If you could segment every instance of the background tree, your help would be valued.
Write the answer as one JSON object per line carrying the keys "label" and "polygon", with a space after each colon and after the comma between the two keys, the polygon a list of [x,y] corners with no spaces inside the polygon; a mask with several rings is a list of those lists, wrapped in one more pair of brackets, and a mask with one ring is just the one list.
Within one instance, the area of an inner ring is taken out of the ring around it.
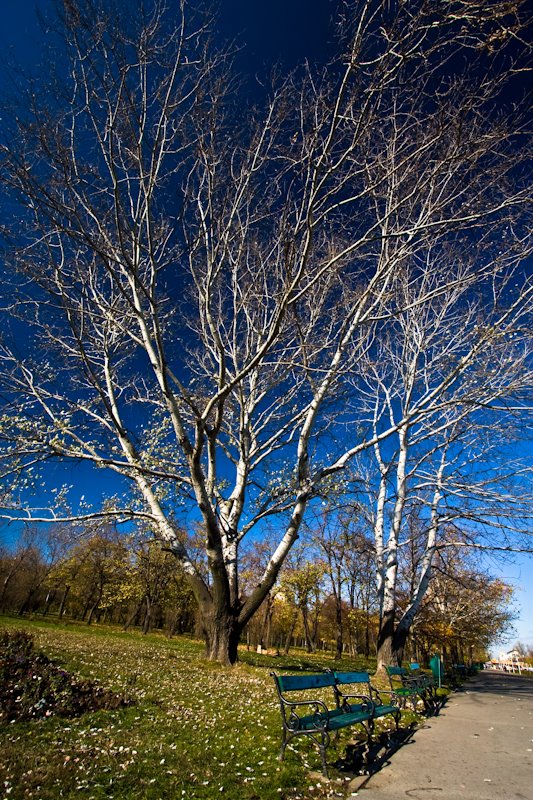
{"label": "background tree", "polygon": [[146,533],[143,539],[131,543],[129,548],[130,560],[121,574],[119,579],[115,580],[106,587],[100,605],[104,608],[112,608],[118,605],[134,605],[127,613],[127,618],[124,624],[125,631],[141,613],[141,627],[144,634],[148,633],[155,621],[155,614],[160,612],[160,608],[176,577],[177,565],[171,554],[162,551],[159,542],[150,541]]}
{"label": "background tree", "polygon": [[414,640],[426,655],[435,650],[442,653],[449,664],[459,663],[463,664],[487,660],[490,647],[499,640],[508,638],[511,632],[514,615],[512,604],[513,594],[512,588],[499,579],[495,579],[476,563],[476,557],[465,558],[464,552],[456,551],[439,554],[432,584],[416,622]]}
{"label": "background tree", "polygon": [[13,608],[14,604],[12,594],[12,590],[18,582],[18,578],[31,554],[34,547],[34,543],[31,536],[28,531],[24,531],[24,535],[16,546],[14,552],[9,552],[7,548],[3,547],[0,551],[0,575],[1,579],[0,600],[0,608],[3,610],[10,607]]}
{"label": "background tree", "polygon": [[374,652],[376,641],[376,614],[378,601],[375,581],[376,567],[375,552],[373,542],[362,530],[361,519],[359,514],[359,527],[354,531],[346,564],[349,605],[348,618],[348,630],[351,653],[355,655],[362,650],[366,658]]}
{"label": "background tree", "polygon": [[[252,542],[243,554],[241,573],[241,591],[244,596],[253,590],[264,571],[268,562],[272,548],[272,534],[266,533],[264,537],[260,540]],[[268,649],[271,645],[273,629],[273,619],[275,612],[279,607],[277,601],[281,588],[279,580],[272,588],[264,600],[260,614],[250,621],[247,627],[247,641],[249,645],[252,641],[257,647]]]}
{"label": "background tree", "polygon": [[59,576],[66,580],[70,586],[69,601],[75,608],[74,614],[89,624],[101,617],[108,605],[106,601],[106,596],[114,596],[129,574],[130,556],[126,541],[118,536],[113,527],[99,524],[93,527],[92,532],[75,547],[66,562],[60,565]]}
{"label": "background tree", "polygon": [[[531,313],[530,299],[523,296],[519,304],[505,305],[506,283],[494,288],[490,306],[485,298],[471,299],[468,279],[426,302],[423,308],[408,304],[414,286],[400,276],[396,290],[404,307],[387,331],[370,343],[365,358],[359,361],[355,378],[367,402],[367,418],[374,438],[373,461],[365,455],[360,462],[360,474],[366,474],[373,510],[368,521],[372,525],[377,564],[377,582],[380,612],[378,663],[401,662],[405,641],[431,581],[433,559],[453,519],[468,534],[455,542],[479,548],[528,548],[527,541],[518,537],[521,516],[525,520],[532,501],[524,481],[532,466],[510,450],[522,436],[521,427],[529,411],[526,398],[532,384],[530,337],[524,325]],[[398,617],[398,589],[402,566],[416,538],[418,561],[411,563],[409,599]],[[422,280],[433,283],[436,274],[427,272]],[[396,430],[379,442],[382,429]]]}
{"label": "background tree", "polygon": [[0,609],[12,611],[16,609],[21,616],[30,611],[41,610],[47,612],[55,598],[55,587],[50,578],[57,566],[65,556],[72,543],[72,531],[68,525],[50,525],[44,532],[32,526],[24,526],[12,549],[4,548],[0,551]]}
{"label": "background tree", "polygon": [[324,598],[323,581],[326,570],[324,564],[314,559],[308,560],[303,558],[297,567],[285,571],[283,578],[283,591],[288,592],[287,596],[291,596],[296,607],[300,612],[303,626],[306,648],[309,653],[317,651],[317,638],[319,617]]}
{"label": "background tree", "polygon": [[335,615],[335,659],[342,658],[344,647],[344,619],[343,598],[346,579],[345,564],[350,541],[348,532],[342,520],[337,520],[336,524],[330,524],[325,518],[320,526],[320,530],[315,533],[314,539],[324,560],[326,573],[328,578],[334,603]]}
{"label": "background tree", "polygon": [[348,511],[336,508],[333,500],[317,517],[313,527],[312,540],[318,551],[318,559],[323,561],[330,588],[335,621],[335,658],[340,660],[344,651],[346,629],[351,645],[351,653],[357,654],[359,635],[362,630],[363,649],[367,657],[370,652],[370,609],[375,600],[375,586],[374,543],[361,533],[359,515],[356,507]]}

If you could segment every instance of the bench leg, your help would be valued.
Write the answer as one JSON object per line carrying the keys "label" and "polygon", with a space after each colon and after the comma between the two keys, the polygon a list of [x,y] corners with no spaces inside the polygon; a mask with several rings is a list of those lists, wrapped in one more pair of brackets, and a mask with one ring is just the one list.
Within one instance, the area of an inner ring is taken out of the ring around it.
{"label": "bench leg", "polygon": [[427,702],[431,713],[435,713],[437,707],[436,698],[433,693],[432,688],[428,686],[426,692]]}
{"label": "bench leg", "polygon": [[423,690],[419,695],[423,703],[424,707],[424,712],[429,715],[435,708],[434,704],[432,700],[431,696],[427,690]]}
{"label": "bench leg", "polygon": [[283,730],[283,735],[280,753],[279,758],[280,762],[284,760],[285,750],[287,746],[289,739],[287,735],[285,730]]}
{"label": "bench leg", "polygon": [[371,749],[374,742],[374,735],[375,723],[373,718],[368,721],[367,726],[363,725],[366,730],[367,735],[365,751],[364,756],[364,766],[367,773],[370,766],[371,756]]}
{"label": "bench leg", "polygon": [[[327,767],[326,754],[326,750],[330,743],[330,735],[325,731],[320,732],[320,739],[317,738],[317,731],[307,734],[318,746],[320,752],[322,767],[322,771],[325,777],[329,778]],[[284,728],[279,758],[280,762],[284,760],[286,747],[295,734],[287,734],[287,732]]]}
{"label": "bench leg", "polygon": [[328,769],[327,770],[326,751],[328,746],[330,742],[330,737],[325,731],[321,735],[321,740],[319,744],[319,748],[321,756],[322,765],[322,769],[323,775],[327,778],[329,778]]}

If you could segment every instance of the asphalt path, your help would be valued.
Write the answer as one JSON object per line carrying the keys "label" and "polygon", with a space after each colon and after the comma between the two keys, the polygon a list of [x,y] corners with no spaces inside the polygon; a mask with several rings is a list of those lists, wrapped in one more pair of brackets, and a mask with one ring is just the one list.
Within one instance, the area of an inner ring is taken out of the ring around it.
{"label": "asphalt path", "polygon": [[533,800],[533,679],[499,672],[483,671],[477,677],[466,682],[461,690],[452,694],[437,716],[431,717],[395,751],[386,756],[379,772],[355,779],[350,786],[353,795],[366,800],[460,800]]}

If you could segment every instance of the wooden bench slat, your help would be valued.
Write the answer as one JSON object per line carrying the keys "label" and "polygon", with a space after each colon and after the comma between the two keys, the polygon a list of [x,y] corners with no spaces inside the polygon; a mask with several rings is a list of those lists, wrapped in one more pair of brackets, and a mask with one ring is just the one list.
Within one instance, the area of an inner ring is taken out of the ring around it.
{"label": "wooden bench slat", "polygon": [[281,692],[297,691],[301,691],[310,689],[334,687],[334,678],[328,673],[296,675],[276,675],[276,679]]}
{"label": "wooden bench slat", "polygon": [[358,683],[370,683],[370,677],[368,672],[342,672],[334,671],[333,673],[338,684],[339,683],[347,684]]}

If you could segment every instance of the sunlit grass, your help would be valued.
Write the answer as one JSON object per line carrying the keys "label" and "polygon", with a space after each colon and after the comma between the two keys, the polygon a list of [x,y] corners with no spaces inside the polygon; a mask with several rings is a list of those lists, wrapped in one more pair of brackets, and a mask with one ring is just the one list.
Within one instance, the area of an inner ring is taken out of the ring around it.
{"label": "sunlit grass", "polygon": [[[259,800],[281,798],[342,797],[345,778],[332,769],[332,783],[310,782],[309,771],[320,770],[319,751],[306,740],[288,753],[284,763],[278,761],[281,728],[279,711],[270,670],[321,669],[332,664],[331,655],[292,654],[285,658],[240,651],[240,663],[231,670],[204,661],[202,643],[182,637],[169,640],[157,634],[147,636],[115,629],[0,618],[2,627],[31,629],[37,646],[63,666],[85,678],[92,678],[114,691],[133,694],[137,702],[133,707],[84,714],[76,719],[49,718],[28,723],[15,722],[0,728],[0,797],[12,800],[27,798],[54,800],[58,798],[144,798],[148,799],[229,797]],[[344,731],[336,748],[330,748],[328,759],[333,763],[356,732]],[[372,668],[372,664],[353,660],[343,663],[343,668]]]}

